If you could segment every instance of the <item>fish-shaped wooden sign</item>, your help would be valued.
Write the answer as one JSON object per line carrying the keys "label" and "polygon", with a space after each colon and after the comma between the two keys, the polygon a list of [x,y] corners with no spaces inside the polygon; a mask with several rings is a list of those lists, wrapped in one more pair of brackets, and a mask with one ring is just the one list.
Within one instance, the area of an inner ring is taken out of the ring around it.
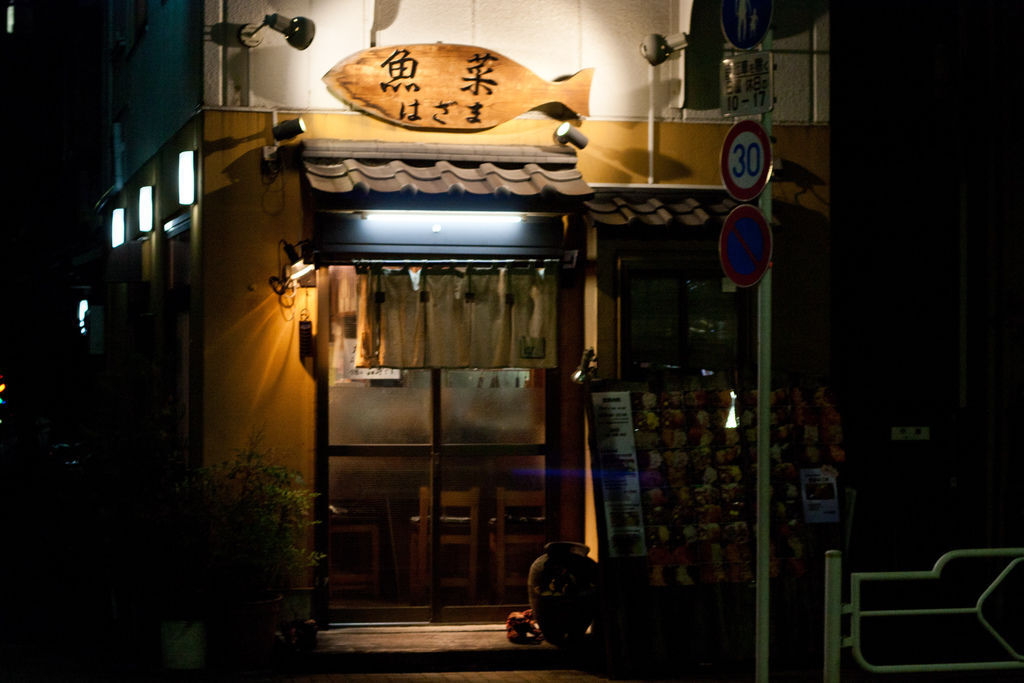
{"label": "fish-shaped wooden sign", "polygon": [[558,102],[577,115],[589,115],[589,93],[594,69],[585,69],[562,81],[546,81],[527,68],[492,50],[468,45],[433,43],[370,48],[351,55],[334,66],[322,79],[332,93],[356,107],[386,120],[412,128],[455,130],[474,130],[491,128],[543,104]]}

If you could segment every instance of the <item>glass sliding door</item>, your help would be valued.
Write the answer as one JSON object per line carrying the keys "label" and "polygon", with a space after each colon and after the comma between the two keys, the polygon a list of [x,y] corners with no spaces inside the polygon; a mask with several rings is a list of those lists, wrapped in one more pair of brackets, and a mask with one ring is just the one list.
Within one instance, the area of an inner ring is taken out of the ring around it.
{"label": "glass sliding door", "polygon": [[333,265],[328,272],[331,285],[328,433],[328,567],[330,619],[341,622],[458,621],[504,619],[508,605],[526,605],[525,575],[530,563],[543,549],[547,513],[545,499],[546,386],[544,369],[422,369],[356,368],[354,363],[356,302],[354,268]]}

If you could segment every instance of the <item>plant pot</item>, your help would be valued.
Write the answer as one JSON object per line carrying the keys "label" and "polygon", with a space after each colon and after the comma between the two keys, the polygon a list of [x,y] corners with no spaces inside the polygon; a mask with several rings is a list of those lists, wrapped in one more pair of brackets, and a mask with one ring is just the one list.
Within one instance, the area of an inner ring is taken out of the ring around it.
{"label": "plant pot", "polygon": [[597,563],[588,556],[589,548],[583,544],[571,542],[553,542],[545,545],[545,554],[537,558],[531,566],[528,577],[528,589],[531,607],[546,640],[560,647],[572,646],[581,642],[597,613],[598,603],[597,599],[598,577]]}
{"label": "plant pot", "polygon": [[276,632],[283,599],[279,594],[267,599],[233,602],[225,606],[224,616],[220,638],[225,662],[229,667],[239,670],[265,670],[270,668],[272,664]]}
{"label": "plant pot", "polygon": [[206,665],[207,641],[206,622],[201,620],[163,620],[161,624],[161,652],[162,664],[165,669],[176,670],[193,670],[204,669]]}

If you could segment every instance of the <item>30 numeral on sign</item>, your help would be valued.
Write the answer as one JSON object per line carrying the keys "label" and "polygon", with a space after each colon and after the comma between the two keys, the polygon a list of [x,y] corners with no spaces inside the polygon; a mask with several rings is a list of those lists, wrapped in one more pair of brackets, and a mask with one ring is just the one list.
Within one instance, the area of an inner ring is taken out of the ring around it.
{"label": "30 numeral on sign", "polygon": [[748,176],[755,179],[761,174],[763,150],[759,143],[753,142],[745,145],[738,143],[732,147],[732,162],[731,172],[734,177],[741,178]]}

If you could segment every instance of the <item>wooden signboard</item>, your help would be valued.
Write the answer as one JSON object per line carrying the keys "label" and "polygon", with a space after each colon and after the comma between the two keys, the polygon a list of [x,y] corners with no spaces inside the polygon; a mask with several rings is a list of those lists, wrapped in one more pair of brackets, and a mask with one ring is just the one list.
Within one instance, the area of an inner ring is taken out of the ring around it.
{"label": "wooden signboard", "polygon": [[559,102],[578,116],[589,115],[589,93],[594,69],[585,69],[562,81],[552,82],[541,78],[527,68],[496,52],[475,46],[439,43],[370,48],[352,55],[335,65],[323,78],[329,90],[338,97],[371,114],[406,127],[440,130],[480,130],[493,127],[543,104]]}

